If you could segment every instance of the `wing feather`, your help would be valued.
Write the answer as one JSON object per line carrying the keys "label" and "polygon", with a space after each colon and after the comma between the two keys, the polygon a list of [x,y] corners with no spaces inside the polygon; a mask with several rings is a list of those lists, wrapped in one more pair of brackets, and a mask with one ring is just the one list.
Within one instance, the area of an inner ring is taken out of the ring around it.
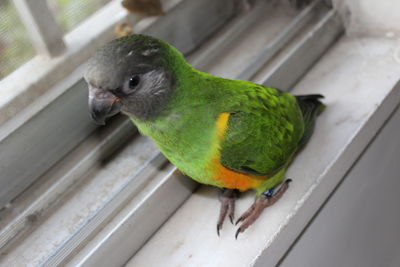
{"label": "wing feather", "polygon": [[233,111],[229,117],[227,129],[222,140],[220,149],[221,155],[221,164],[228,168],[247,173],[262,175],[269,175],[273,174],[283,167],[292,157],[298,146],[300,140],[303,134],[304,128],[302,115],[296,100],[293,96],[286,93],[271,94],[266,88],[266,94],[261,90],[258,91],[259,95],[249,97],[249,101],[241,105],[240,110]]}

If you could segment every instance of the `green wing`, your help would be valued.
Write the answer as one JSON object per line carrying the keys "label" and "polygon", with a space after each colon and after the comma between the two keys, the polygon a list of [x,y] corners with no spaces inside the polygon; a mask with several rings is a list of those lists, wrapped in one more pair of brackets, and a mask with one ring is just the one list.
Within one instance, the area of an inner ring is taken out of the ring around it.
{"label": "green wing", "polygon": [[256,98],[251,99],[246,103],[242,104],[240,110],[231,113],[228,122],[228,126],[221,144],[221,163],[226,167],[243,172],[261,175],[270,175],[275,173],[291,160],[294,153],[297,149],[304,132],[304,124],[300,109],[294,96],[277,91],[277,94],[264,93],[261,90]]}

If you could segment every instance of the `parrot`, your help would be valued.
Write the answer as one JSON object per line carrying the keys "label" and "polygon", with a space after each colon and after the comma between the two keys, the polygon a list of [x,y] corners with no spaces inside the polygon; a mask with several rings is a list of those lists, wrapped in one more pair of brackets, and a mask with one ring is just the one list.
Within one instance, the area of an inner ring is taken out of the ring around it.
{"label": "parrot", "polygon": [[140,34],[133,34],[113,40],[97,50],[88,62],[84,74],[84,78],[88,86],[89,95],[88,99],[90,116],[96,123],[104,125],[107,118],[111,117],[121,112],[129,117],[141,134],[150,137],[169,161],[177,167],[183,174],[202,184],[210,185],[221,189],[220,200],[221,204],[217,224],[218,236],[227,215],[233,224],[235,203],[240,192],[254,190],[256,197],[254,203],[237,219],[236,224],[241,223],[236,232],[235,238],[256,221],[264,209],[270,206],[280,199],[288,188],[292,179],[285,179],[285,173],[297,152],[305,145],[312,135],[317,116],[326,108],[320,100],[324,96],[317,94],[295,96],[287,92],[248,81],[223,78],[202,72],[191,66],[177,49],[168,43],[151,36]]}

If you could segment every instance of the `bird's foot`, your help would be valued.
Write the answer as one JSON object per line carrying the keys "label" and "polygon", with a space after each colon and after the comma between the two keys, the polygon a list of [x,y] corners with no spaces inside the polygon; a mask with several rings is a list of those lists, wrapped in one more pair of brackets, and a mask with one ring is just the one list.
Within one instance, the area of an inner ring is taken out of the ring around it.
{"label": "bird's foot", "polygon": [[242,223],[236,232],[235,239],[241,233],[245,231],[249,226],[253,224],[260,215],[265,208],[271,206],[281,198],[284,193],[288,188],[291,181],[292,180],[288,179],[283,182],[277,186],[264,192],[262,195],[257,197],[255,201],[247,211],[236,221],[235,225],[242,221]]}
{"label": "bird's foot", "polygon": [[221,205],[221,207],[219,217],[217,224],[217,233],[219,237],[220,228],[221,229],[226,216],[228,215],[229,218],[232,224],[233,224],[234,217],[235,201],[236,200],[238,195],[238,191],[234,189],[224,189],[224,190],[220,197]]}

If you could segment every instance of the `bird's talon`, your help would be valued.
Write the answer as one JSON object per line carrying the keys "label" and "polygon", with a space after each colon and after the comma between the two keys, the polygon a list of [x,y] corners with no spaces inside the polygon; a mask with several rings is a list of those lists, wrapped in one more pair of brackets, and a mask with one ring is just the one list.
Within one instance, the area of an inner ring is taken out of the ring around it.
{"label": "bird's talon", "polygon": [[283,193],[287,190],[291,181],[289,178],[282,183],[278,185],[272,190],[271,189],[267,191],[267,194],[262,194],[261,196],[257,197],[253,205],[239,217],[235,224],[236,226],[239,222],[243,222],[239,228],[236,233],[235,237],[237,237],[240,232],[243,232],[256,221],[264,209],[274,204],[278,200],[282,197]]}
{"label": "bird's talon", "polygon": [[229,218],[232,225],[234,224],[234,219],[232,215],[230,215]]}
{"label": "bird's talon", "polygon": [[220,213],[217,224],[217,233],[219,236],[219,232],[222,227],[224,221],[227,214],[229,218],[232,224],[233,224],[234,217],[234,213],[235,201],[237,197],[237,191],[232,189],[225,189],[225,190],[220,197],[221,205]]}
{"label": "bird's talon", "polygon": [[238,235],[242,232],[243,232],[241,228],[242,227],[239,227],[235,234],[235,239],[237,240]]}

